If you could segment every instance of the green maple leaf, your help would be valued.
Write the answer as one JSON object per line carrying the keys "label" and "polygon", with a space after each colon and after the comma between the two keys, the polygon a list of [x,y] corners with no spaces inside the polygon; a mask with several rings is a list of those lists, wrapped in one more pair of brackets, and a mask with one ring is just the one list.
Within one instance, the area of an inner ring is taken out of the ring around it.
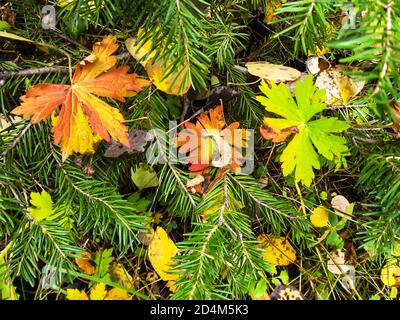
{"label": "green maple leaf", "polygon": [[30,192],[30,203],[34,206],[28,208],[28,211],[36,223],[43,220],[50,221],[56,220],[59,225],[68,229],[72,228],[74,221],[72,218],[73,212],[71,211],[67,211],[67,208],[64,204],[53,208],[53,202],[51,198],[50,194],[43,190],[41,193],[37,192]]}
{"label": "green maple leaf", "polygon": [[264,124],[269,127],[275,130],[281,130],[293,127],[297,127],[298,131],[282,153],[280,159],[284,176],[288,175],[295,171],[295,182],[301,181],[305,186],[309,186],[314,178],[314,169],[320,169],[319,154],[329,160],[333,160],[336,157],[342,157],[349,154],[345,138],[334,134],[342,132],[350,127],[346,122],[341,121],[334,117],[322,118],[311,121],[312,117],[324,110],[326,106],[325,101],[325,90],[318,90],[314,84],[312,76],[308,76],[302,81],[297,81],[294,90],[296,99],[293,98],[290,91],[286,85],[282,83],[278,85],[272,82],[267,85],[264,81],[259,88],[265,96],[257,96],[257,100],[264,106],[268,112],[275,113],[283,118],[272,118],[268,117],[264,118]]}
{"label": "green maple leaf", "polygon": [[30,214],[36,222],[49,218],[50,216],[53,212],[53,207],[52,209],[53,203],[50,194],[43,190],[41,193],[35,192],[31,192],[30,194],[30,198],[31,196],[30,202],[34,207],[29,207],[28,210]]}

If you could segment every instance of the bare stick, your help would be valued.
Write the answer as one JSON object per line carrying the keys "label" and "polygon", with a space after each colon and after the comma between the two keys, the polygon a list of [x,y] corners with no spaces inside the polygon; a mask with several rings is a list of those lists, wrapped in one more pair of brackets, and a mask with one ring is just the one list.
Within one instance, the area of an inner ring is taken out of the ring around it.
{"label": "bare stick", "polygon": [[[52,73],[59,72],[64,73],[68,73],[69,69],[68,67],[60,66],[52,66],[50,67],[32,68],[26,69],[19,71],[8,71],[0,72],[0,81],[2,80],[4,81],[15,76],[17,77],[34,75]],[[130,56],[129,52],[125,52],[116,56],[118,60],[121,60],[126,58]]]}
{"label": "bare stick", "polygon": [[31,121],[18,135],[13,141],[6,149],[6,150],[1,153],[0,156],[3,157],[11,150],[16,146],[18,142],[22,137],[30,128],[32,125]]}

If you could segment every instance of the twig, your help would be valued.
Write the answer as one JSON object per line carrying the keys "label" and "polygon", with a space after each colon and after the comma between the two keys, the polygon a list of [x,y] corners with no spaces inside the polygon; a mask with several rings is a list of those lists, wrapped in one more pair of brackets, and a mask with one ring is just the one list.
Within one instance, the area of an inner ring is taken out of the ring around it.
{"label": "twig", "polygon": [[29,129],[32,125],[31,121],[19,134],[13,141],[6,149],[6,150],[1,153],[0,156],[3,157],[11,150],[16,146],[18,142],[22,137]]}
{"label": "twig", "polygon": [[41,74],[52,73],[57,72],[68,73],[68,67],[58,66],[54,66],[52,67],[31,68],[19,71],[10,71],[0,72],[0,80],[6,80],[15,76],[19,77],[20,76],[27,76]]}
{"label": "twig", "polygon": [[191,102],[186,93],[184,96],[183,94],[183,109],[180,117],[180,121],[183,122],[185,119],[187,113],[191,104]]}
{"label": "twig", "polygon": [[[9,79],[15,76],[17,77],[34,75],[52,73],[59,72],[64,73],[68,73],[69,69],[68,67],[60,66],[54,66],[50,67],[32,68],[31,68],[18,71],[8,71],[0,72],[0,80],[4,81]],[[116,56],[118,61],[126,58],[130,56],[129,52],[125,52]]]}
{"label": "twig", "polygon": [[68,37],[60,32],[57,31],[53,29],[49,29],[50,33],[73,44],[74,45],[86,51],[91,51],[90,49],[78,42]]}

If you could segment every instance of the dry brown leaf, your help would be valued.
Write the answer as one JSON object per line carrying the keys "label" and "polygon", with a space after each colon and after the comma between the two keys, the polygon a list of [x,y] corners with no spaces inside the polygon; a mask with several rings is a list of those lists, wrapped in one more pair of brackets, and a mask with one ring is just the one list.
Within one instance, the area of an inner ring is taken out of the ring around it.
{"label": "dry brown leaf", "polygon": [[328,259],[327,266],[328,270],[334,274],[338,274],[341,275],[346,273],[350,270],[352,266],[346,264],[345,259],[345,253],[342,249],[338,249],[328,253]]}
{"label": "dry brown leaf", "polygon": [[341,215],[346,212],[347,207],[351,204],[349,202],[344,196],[340,195],[338,195],[333,198],[332,197],[331,204],[332,208],[334,209],[337,214]]}
{"label": "dry brown leaf", "polygon": [[330,67],[330,63],[326,60],[318,56],[312,56],[306,60],[306,64],[307,70],[310,74],[315,75],[326,70]]}
{"label": "dry brown leaf", "polygon": [[350,77],[345,75],[345,72],[351,71],[355,71],[357,70],[344,66],[336,66],[325,70],[318,75],[316,79],[316,86],[320,89],[326,89],[326,99],[327,103],[334,106],[341,105],[347,106],[350,101],[361,92],[365,85],[365,81],[361,81],[355,82]]}

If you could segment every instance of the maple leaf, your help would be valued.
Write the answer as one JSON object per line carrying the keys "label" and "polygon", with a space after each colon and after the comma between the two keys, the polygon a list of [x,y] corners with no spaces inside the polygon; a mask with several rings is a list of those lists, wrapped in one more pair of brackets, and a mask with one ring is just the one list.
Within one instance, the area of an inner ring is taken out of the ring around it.
{"label": "maple leaf", "polygon": [[35,207],[32,207],[28,208],[28,210],[33,219],[38,222],[45,219],[49,218],[52,215],[53,211],[53,203],[50,194],[43,190],[41,193],[35,192],[31,192],[30,196],[31,196],[30,202]]}
{"label": "maple leaf", "polygon": [[247,140],[250,134],[246,129],[239,129],[239,123],[235,122],[227,126],[223,114],[222,106],[219,106],[214,109],[209,110],[208,114],[201,113],[196,124],[189,122],[184,123],[185,129],[178,134],[177,141],[179,147],[179,153],[184,156],[182,160],[186,163],[191,163],[189,170],[195,172],[202,171],[210,166],[217,167],[222,167],[229,166],[233,169],[239,168],[242,163],[242,148],[247,147]]}
{"label": "maple leaf", "polygon": [[125,98],[133,96],[145,86],[150,85],[149,81],[138,78],[136,74],[127,74],[129,66],[115,67],[117,59],[114,54],[119,47],[114,36],[105,36],[101,43],[96,43],[93,47],[91,63],[85,60],[84,65],[78,64],[70,85],[42,83],[31,87],[25,95],[21,97],[22,103],[11,112],[27,119],[31,118],[31,122],[35,124],[46,119],[61,105],[61,108],[52,129],[55,143],[61,145],[63,162],[71,153],[94,154],[94,145],[99,137],[107,141],[111,138],[128,147],[130,146],[127,127],[122,123],[124,119],[119,110],[109,105],[98,97],[111,98],[123,102]]}
{"label": "maple leaf", "polygon": [[310,121],[313,116],[325,109],[325,91],[317,89],[313,82],[312,76],[308,76],[302,81],[297,81],[295,85],[295,93],[296,99],[295,101],[286,85],[282,84],[277,85],[271,81],[268,86],[264,81],[260,87],[265,96],[258,96],[257,99],[261,104],[265,106],[267,111],[274,113],[283,118],[272,118],[268,117],[264,118],[264,125],[276,132],[283,132],[295,127],[297,132],[281,154],[280,159],[282,163],[282,169],[285,177],[295,171],[295,182],[301,181],[304,185],[309,186],[314,177],[313,169],[320,169],[319,154],[329,160],[334,160],[335,156],[339,158],[348,154],[348,149],[346,145],[346,138],[333,134],[342,132],[350,127],[346,122],[341,121],[334,117],[322,118],[312,121]]}
{"label": "maple leaf", "polygon": [[108,292],[104,283],[98,283],[92,287],[90,291],[89,296],[83,291],[76,289],[67,289],[66,300],[90,300],[105,300],[131,300],[132,296],[128,294],[125,290],[117,288],[113,288],[110,290]]}
{"label": "maple leaf", "polygon": [[260,132],[264,139],[269,140],[276,144],[284,142],[290,135],[294,133],[298,133],[298,131],[297,127],[295,127],[284,129],[281,130],[265,126],[261,127],[260,128]]}

